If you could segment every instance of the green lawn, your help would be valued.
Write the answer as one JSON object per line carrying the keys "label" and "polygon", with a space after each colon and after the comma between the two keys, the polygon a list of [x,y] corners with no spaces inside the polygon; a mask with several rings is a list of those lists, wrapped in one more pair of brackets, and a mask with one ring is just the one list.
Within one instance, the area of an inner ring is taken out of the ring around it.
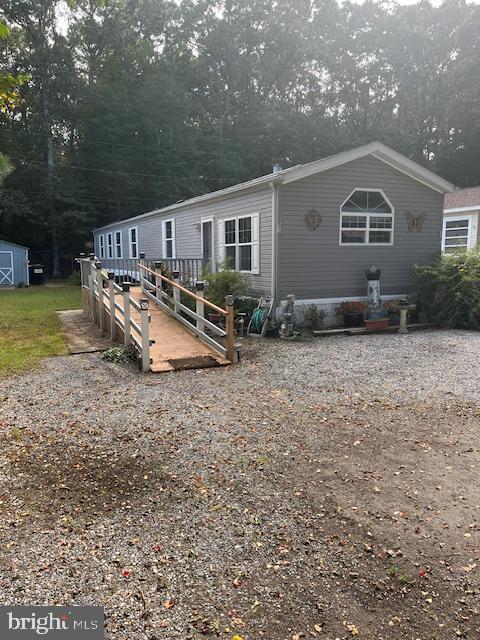
{"label": "green lawn", "polygon": [[65,339],[61,333],[56,311],[81,308],[81,287],[64,284],[37,286],[9,291],[0,291],[0,376],[18,372],[34,367],[42,357],[62,354],[67,352]]}

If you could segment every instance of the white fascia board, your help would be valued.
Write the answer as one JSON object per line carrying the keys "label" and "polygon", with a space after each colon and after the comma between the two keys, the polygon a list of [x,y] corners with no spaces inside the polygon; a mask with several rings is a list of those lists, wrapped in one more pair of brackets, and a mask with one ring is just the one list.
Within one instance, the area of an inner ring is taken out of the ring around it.
{"label": "white fascia board", "polygon": [[480,204],[476,204],[478,205],[473,205],[462,207],[450,208],[444,209],[444,214],[456,213],[469,212],[476,212],[480,210]]}
{"label": "white fascia board", "polygon": [[417,180],[432,189],[443,193],[455,190],[454,185],[408,158],[379,142],[375,142],[324,159],[316,161],[292,170],[284,176],[284,185],[292,182],[325,171],[329,170],[361,158],[370,155]]}
{"label": "white fascia board", "polygon": [[241,183],[228,188],[208,193],[180,202],[133,217],[110,223],[107,225],[94,229],[93,233],[101,231],[105,229],[123,224],[135,222],[139,220],[153,216],[160,216],[194,205],[203,203],[211,200],[227,198],[231,195],[237,192],[252,190],[253,191],[260,187],[264,187],[268,188],[269,183],[272,181],[281,183],[284,179],[280,172],[276,174],[269,174],[245,183]]}

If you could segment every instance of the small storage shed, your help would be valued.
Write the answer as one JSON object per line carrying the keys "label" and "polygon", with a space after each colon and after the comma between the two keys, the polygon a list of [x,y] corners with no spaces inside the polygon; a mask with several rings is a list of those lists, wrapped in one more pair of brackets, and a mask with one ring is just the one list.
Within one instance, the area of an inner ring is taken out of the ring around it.
{"label": "small storage shed", "polygon": [[0,287],[7,286],[29,286],[28,260],[28,248],[12,243],[6,241],[0,240]]}

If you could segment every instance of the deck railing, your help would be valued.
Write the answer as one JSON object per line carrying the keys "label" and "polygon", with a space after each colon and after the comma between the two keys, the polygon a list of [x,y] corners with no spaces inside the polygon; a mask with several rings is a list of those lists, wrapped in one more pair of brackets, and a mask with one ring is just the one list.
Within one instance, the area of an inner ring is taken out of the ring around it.
{"label": "deck railing", "polygon": [[[151,258],[143,262],[150,268],[154,268],[155,263],[162,262],[162,271],[175,272],[179,272],[181,281],[193,286],[195,282],[203,279],[204,271],[210,267],[210,261],[199,258]],[[128,281],[134,284],[139,284],[141,276],[138,265],[140,259],[119,258],[101,259],[102,267],[115,274],[115,280],[119,283],[123,281]]]}
{"label": "deck railing", "polygon": [[[196,294],[180,284],[180,275],[178,271],[173,271],[171,280],[161,273],[161,262],[156,263],[153,269],[145,265],[142,258],[139,267],[142,273],[141,282],[143,294],[162,309],[166,311],[202,340],[231,362],[235,362],[233,296],[226,296],[226,308],[219,307],[210,301],[204,298],[203,282],[197,282]],[[205,307],[209,308],[224,318],[225,328],[213,323],[205,317]],[[181,302],[181,293],[196,306],[194,310]],[[225,337],[225,345],[217,339]],[[184,316],[190,317],[191,321]]]}
{"label": "deck railing", "polygon": [[[148,311],[149,303],[147,298],[143,298],[137,301],[130,293],[130,282],[124,282],[120,285],[115,282],[116,275],[114,271],[107,271],[103,268],[103,264],[93,258],[87,259],[83,258],[77,259],[80,265],[84,311],[90,315],[92,322],[98,324],[102,333],[109,332],[112,342],[118,339],[119,328],[123,336],[124,346],[130,346],[137,352],[142,371],[149,371],[151,363],[150,348],[153,342],[149,337],[149,328],[150,316]],[[137,262],[137,272],[139,273]]]}

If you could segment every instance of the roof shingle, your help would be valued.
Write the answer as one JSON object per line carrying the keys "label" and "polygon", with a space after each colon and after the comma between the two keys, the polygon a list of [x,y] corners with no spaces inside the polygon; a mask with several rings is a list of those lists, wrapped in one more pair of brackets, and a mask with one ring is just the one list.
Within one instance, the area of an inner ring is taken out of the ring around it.
{"label": "roof shingle", "polygon": [[470,207],[473,209],[480,209],[480,187],[472,187],[464,189],[445,194],[444,203],[444,209],[448,209]]}

